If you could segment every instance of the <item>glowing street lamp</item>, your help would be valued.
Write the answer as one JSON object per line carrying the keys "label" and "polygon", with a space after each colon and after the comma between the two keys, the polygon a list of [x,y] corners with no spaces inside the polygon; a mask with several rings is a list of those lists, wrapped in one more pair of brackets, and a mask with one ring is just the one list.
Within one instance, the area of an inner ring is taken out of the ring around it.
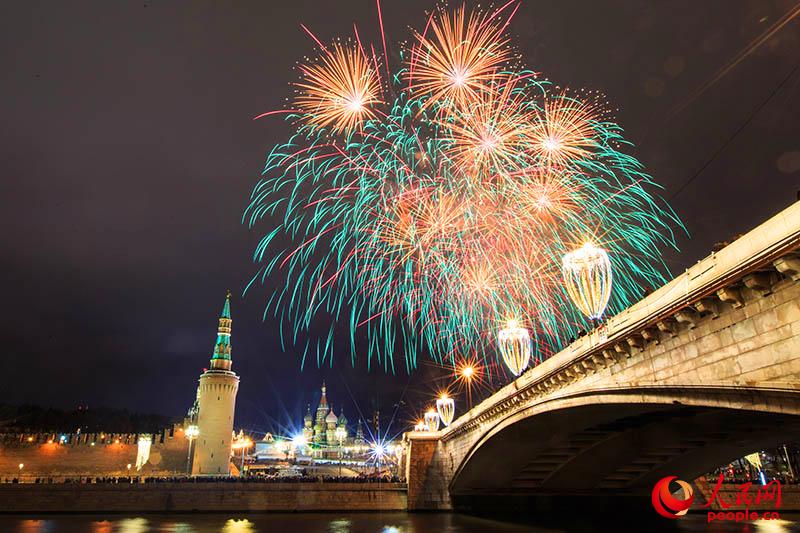
{"label": "glowing street lamp", "polygon": [[583,314],[593,321],[600,318],[605,310],[610,297],[612,284],[612,275],[611,264],[606,251],[587,242],[582,247],[567,254],[563,257],[562,271],[567,292],[573,302]]}
{"label": "glowing street lamp", "polygon": [[307,445],[307,440],[303,434],[299,433],[292,438],[292,446],[302,454],[304,450]]}
{"label": "glowing street lamp", "polygon": [[531,341],[527,329],[520,327],[516,320],[510,320],[505,328],[500,330],[498,336],[499,349],[506,365],[514,376],[519,376],[525,369],[528,365],[531,354]]}
{"label": "glowing street lamp", "polygon": [[424,420],[420,420],[414,427],[414,431],[416,432],[420,432],[428,430]]}
{"label": "glowing street lamp", "polygon": [[338,442],[339,452],[339,475],[341,478],[341,473],[343,454],[342,445],[344,440],[346,436],[346,429],[342,426],[340,426],[335,429],[334,435]]}
{"label": "glowing street lamp", "polygon": [[245,450],[253,445],[253,441],[246,437],[238,437],[232,445],[232,449],[241,449],[241,456],[240,477],[244,476],[243,475],[244,460]]}
{"label": "glowing street lamp", "polygon": [[382,443],[378,442],[371,443],[371,454],[375,460],[376,469],[380,469],[381,462],[386,455],[387,451],[386,447]]}
{"label": "glowing street lamp", "polygon": [[452,422],[454,417],[454,410],[455,408],[453,399],[448,397],[447,394],[443,394],[436,400],[436,407],[438,415],[445,427],[449,426]]}
{"label": "glowing street lamp", "polygon": [[462,382],[466,389],[466,395],[468,410],[472,410],[472,390],[473,382],[481,380],[480,367],[477,362],[471,361],[464,361],[461,365],[456,367],[456,374],[457,380]]}
{"label": "glowing street lamp", "polygon": [[189,425],[185,431],[185,436],[189,442],[187,454],[187,475],[191,475],[191,460],[192,454],[193,442],[199,435],[199,427],[196,425]]}
{"label": "glowing street lamp", "polygon": [[424,414],[424,420],[428,431],[433,432],[438,431],[440,419],[438,414],[435,410],[431,409]]}

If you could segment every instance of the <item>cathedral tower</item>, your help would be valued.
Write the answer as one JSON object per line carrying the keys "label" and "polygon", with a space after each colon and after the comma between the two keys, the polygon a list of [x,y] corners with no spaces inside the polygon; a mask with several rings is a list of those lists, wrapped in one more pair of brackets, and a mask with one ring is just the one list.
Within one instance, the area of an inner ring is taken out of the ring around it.
{"label": "cathedral tower", "polygon": [[240,378],[231,369],[231,346],[230,339],[231,333],[230,294],[229,290],[219,321],[218,334],[209,369],[202,374],[199,381],[197,422],[199,433],[196,440],[192,474],[203,476],[228,476],[229,471],[235,402]]}
{"label": "cathedral tower", "polygon": [[326,395],[326,387],[324,381],[321,388],[321,399],[316,411],[315,421],[313,429],[314,433],[313,442],[317,445],[327,445],[326,433],[327,427],[326,418],[329,411]]}

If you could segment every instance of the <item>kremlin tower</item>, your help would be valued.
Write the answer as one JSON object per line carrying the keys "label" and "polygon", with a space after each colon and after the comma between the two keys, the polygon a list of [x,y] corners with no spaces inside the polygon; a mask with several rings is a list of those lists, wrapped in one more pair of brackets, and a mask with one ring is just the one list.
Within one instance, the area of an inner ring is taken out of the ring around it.
{"label": "kremlin tower", "polygon": [[211,361],[210,368],[201,375],[199,380],[197,417],[198,435],[196,441],[191,475],[210,476],[229,476],[230,458],[236,395],[238,390],[239,378],[231,369],[231,347],[230,338],[231,334],[230,291],[229,290],[219,321],[218,334]]}

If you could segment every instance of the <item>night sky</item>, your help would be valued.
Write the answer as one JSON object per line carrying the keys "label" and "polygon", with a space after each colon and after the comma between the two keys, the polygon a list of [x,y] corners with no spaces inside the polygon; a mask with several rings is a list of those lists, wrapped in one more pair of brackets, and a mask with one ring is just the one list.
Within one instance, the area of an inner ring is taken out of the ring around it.
{"label": "night sky", "polygon": [[[241,215],[270,146],[286,136],[288,128],[277,116],[253,122],[252,116],[282,107],[297,76],[296,61],[314,53],[314,43],[299,26],[302,22],[325,42],[351,33],[355,21],[364,40],[380,43],[374,1],[130,2],[53,2],[5,1],[0,6],[0,272],[0,333],[4,357],[0,402],[59,406],[100,405],[181,416],[193,401],[197,377],[209,361],[226,289],[233,290],[233,368],[242,378],[237,404],[237,426],[266,431],[298,421],[324,376],[337,414],[342,403],[349,420],[357,419],[356,404],[367,414],[378,397],[385,425],[400,397],[404,398],[398,417],[405,422],[435,388],[436,368],[388,376],[359,362],[354,370],[345,351],[333,368],[300,370],[300,359],[291,347],[282,352],[276,323],[261,319],[268,286],[240,296],[255,269],[250,258],[259,234],[241,225]],[[708,254],[712,246],[752,227],[795,201],[800,183],[800,15],[777,27],[796,1],[736,0],[655,2],[525,0],[509,27],[529,66],[556,82],[603,92],[638,156],[686,225],[689,235],[677,234],[681,252],[665,254],[675,274]],[[406,40],[409,26],[423,27],[432,1],[383,1],[383,14],[389,41]]]}

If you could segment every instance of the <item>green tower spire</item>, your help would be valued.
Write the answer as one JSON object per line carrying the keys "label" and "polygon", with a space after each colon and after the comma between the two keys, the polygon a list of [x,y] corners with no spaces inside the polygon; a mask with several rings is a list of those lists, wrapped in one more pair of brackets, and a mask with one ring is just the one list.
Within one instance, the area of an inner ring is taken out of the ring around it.
{"label": "green tower spire", "polygon": [[218,333],[212,356],[212,363],[216,360],[231,360],[231,345],[230,341],[232,321],[230,311],[230,300],[231,292],[228,291],[221,315],[219,321]]}

